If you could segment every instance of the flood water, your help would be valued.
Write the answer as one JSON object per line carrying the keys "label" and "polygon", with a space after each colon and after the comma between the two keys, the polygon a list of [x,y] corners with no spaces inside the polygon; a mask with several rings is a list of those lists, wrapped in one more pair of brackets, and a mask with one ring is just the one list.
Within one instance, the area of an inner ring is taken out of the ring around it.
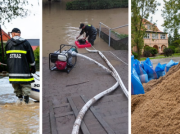
{"label": "flood water", "polygon": [[[75,40],[77,36],[78,36],[80,32],[79,25],[82,22],[86,24],[92,24],[95,28],[99,28],[99,22],[101,22],[105,24],[111,28],[114,28],[123,25],[128,24],[128,8],[120,8],[101,10],[66,10],[66,6],[65,4],[67,0],[66,0],[59,2],[50,2],[47,0],[43,0],[43,57],[47,57],[49,53],[53,52],[58,49],[60,44],[67,44],[74,45]],[[97,37],[95,41],[94,48],[103,51],[113,50],[113,48],[109,47],[107,43],[97,36]],[[117,29],[116,31],[123,34],[128,34],[128,27],[126,27],[121,29]],[[87,51],[84,49],[80,49],[82,50],[77,50],[81,53],[85,53]]]}
{"label": "flood water", "polygon": [[0,134],[39,134],[39,103],[34,103],[33,100],[30,100],[30,103],[27,105],[23,103],[24,104],[17,104],[17,98],[13,92],[14,92],[14,89],[13,89],[11,84],[9,84],[9,78],[7,77],[0,77]]}

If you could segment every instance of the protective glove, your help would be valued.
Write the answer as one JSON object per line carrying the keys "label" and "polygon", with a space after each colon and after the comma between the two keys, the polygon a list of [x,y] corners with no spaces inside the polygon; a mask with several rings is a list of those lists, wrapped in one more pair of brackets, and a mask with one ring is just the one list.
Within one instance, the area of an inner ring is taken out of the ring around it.
{"label": "protective glove", "polygon": [[34,74],[36,71],[36,67],[35,66],[31,66],[30,70],[31,71],[29,72]]}

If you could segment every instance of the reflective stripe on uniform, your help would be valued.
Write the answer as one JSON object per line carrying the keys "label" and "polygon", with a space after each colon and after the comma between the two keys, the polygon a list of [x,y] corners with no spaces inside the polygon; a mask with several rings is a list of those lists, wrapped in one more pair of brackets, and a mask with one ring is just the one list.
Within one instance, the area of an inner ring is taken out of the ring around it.
{"label": "reflective stripe on uniform", "polygon": [[35,60],[34,63],[29,64],[32,66],[36,65],[35,64]]}
{"label": "reflective stripe on uniform", "polygon": [[30,74],[9,74],[9,76],[33,76]]}
{"label": "reflective stripe on uniform", "polygon": [[87,25],[90,26],[92,25]]}
{"label": "reflective stripe on uniform", "polygon": [[14,53],[21,53],[26,54],[27,52],[28,51],[20,50],[9,50],[5,52],[7,53],[5,54]]}
{"label": "reflective stripe on uniform", "polygon": [[14,78],[10,78],[9,81],[16,81],[25,82],[29,82],[34,80],[34,78],[23,79],[19,79],[18,77],[18,79]]}

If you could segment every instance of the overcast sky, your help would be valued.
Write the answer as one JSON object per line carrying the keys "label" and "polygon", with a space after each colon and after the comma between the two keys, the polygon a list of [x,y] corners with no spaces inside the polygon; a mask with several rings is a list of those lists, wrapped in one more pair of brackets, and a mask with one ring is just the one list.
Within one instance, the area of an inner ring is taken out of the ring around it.
{"label": "overcast sky", "polygon": [[2,26],[2,28],[6,33],[11,32],[14,27],[15,29],[15,27],[20,29],[21,31],[21,37],[27,39],[39,39],[40,37],[40,28],[42,25],[42,24],[40,25],[41,18],[40,9],[40,5],[38,5],[38,1],[40,0],[29,0],[29,3],[34,5],[32,6],[34,7],[30,6],[30,5],[26,7],[26,8],[30,10],[31,14],[28,16],[24,18],[19,17],[13,20],[9,23],[6,22],[4,26]]}
{"label": "overcast sky", "polygon": [[148,20],[150,21],[152,19],[150,17],[153,17],[153,23],[157,23],[156,24],[159,29],[159,30],[164,31],[164,27],[162,27],[162,25],[164,22],[164,20],[161,14],[162,14],[162,11],[164,4],[163,0],[157,0],[160,4],[161,2],[161,6],[158,6],[157,9],[159,10],[154,13],[156,14],[151,14],[149,18]]}

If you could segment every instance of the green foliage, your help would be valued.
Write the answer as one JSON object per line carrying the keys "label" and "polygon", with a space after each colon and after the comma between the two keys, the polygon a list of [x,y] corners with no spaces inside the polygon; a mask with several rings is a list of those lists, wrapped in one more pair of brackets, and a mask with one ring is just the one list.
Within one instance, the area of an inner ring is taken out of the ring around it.
{"label": "green foliage", "polygon": [[174,46],[169,46],[169,47],[173,52],[174,54],[175,52],[176,47]]}
{"label": "green foliage", "polygon": [[73,1],[67,2],[66,5],[66,9],[69,10],[80,10],[95,9],[108,9],[113,8],[128,7],[128,0],[110,0],[112,1],[108,0],[86,0],[78,1],[80,0],[75,0]]}
{"label": "green foliage", "polygon": [[143,54],[145,58],[146,57],[150,57],[151,55],[150,51],[148,50],[144,50]]}
{"label": "green foliage", "polygon": [[114,31],[111,31],[112,33],[116,35],[116,37],[119,37],[117,38],[122,39],[128,37],[128,35],[126,34],[120,34]]}
{"label": "green foliage", "polygon": [[175,53],[180,53],[180,47],[176,47],[178,48],[175,48]]}
{"label": "green foliage", "polygon": [[163,13],[162,15],[164,19],[164,24],[161,26],[163,26],[167,29],[170,30],[171,33],[175,31],[175,29],[180,29],[180,0],[164,0],[164,4],[165,2],[163,9]]}
{"label": "green foliage", "polygon": [[173,50],[169,48],[165,48],[163,51],[165,57],[168,56],[166,57],[171,56],[172,56],[173,52]]}
{"label": "green foliage", "polygon": [[134,54],[134,59],[138,59],[138,54],[136,52],[132,52],[133,56]]}
{"label": "green foliage", "polygon": [[[4,50],[4,62],[3,60],[2,55],[2,51],[1,47],[2,49],[1,44],[0,42],[0,62],[5,63],[3,64],[7,64],[7,60],[5,52],[5,44],[3,44]],[[5,66],[1,66],[0,64],[0,72],[5,71],[7,71],[7,67]]]}
{"label": "green foliage", "polygon": [[154,56],[156,56],[154,55],[158,53],[157,49],[152,47],[150,52],[152,52],[150,53]]}
{"label": "green foliage", "polygon": [[143,55],[146,57],[150,57],[151,53],[153,57],[154,56],[156,56],[154,55],[158,53],[157,49],[149,46],[145,46],[144,49]]}
{"label": "green foliage", "polygon": [[25,8],[28,4],[29,6],[29,4],[28,0],[2,0],[4,1],[0,1],[0,6],[1,4],[0,11],[0,24],[5,24],[6,21],[9,22],[13,19],[17,18],[18,17],[24,17],[28,15],[29,13],[29,11]]}
{"label": "green foliage", "polygon": [[39,48],[38,46],[34,51],[35,61],[37,66],[39,67],[40,62],[39,59],[40,61],[39,55],[39,51],[40,53]]}
{"label": "green foliage", "polygon": [[[144,44],[144,38],[146,29],[144,25],[143,24],[143,19],[148,19],[150,15],[150,14],[154,14],[157,9],[157,5],[158,6],[161,4],[156,1],[158,0],[132,0],[131,3],[131,36],[132,40],[131,43],[132,47],[136,47],[137,48],[138,58],[139,60],[141,55],[141,54]],[[144,23],[149,23],[145,20],[146,22]]]}

